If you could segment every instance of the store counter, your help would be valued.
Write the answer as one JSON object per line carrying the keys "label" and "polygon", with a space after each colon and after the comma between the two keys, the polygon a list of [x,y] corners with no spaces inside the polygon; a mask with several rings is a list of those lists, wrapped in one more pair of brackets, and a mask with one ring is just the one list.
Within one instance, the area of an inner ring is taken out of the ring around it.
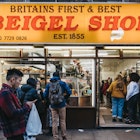
{"label": "store counter", "polygon": [[70,98],[69,105],[72,106],[91,106],[91,97],[92,99],[91,95],[84,95],[79,97],[77,96],[71,96]]}

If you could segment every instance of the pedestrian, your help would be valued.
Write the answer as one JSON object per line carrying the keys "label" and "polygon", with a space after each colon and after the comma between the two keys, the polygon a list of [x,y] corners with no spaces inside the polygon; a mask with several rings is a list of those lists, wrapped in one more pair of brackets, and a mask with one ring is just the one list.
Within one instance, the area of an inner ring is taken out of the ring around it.
{"label": "pedestrian", "polygon": [[117,75],[116,79],[113,81],[107,90],[107,91],[111,93],[112,103],[112,122],[116,122],[117,121],[116,118],[120,119],[119,120],[119,122],[121,122],[123,121],[122,118],[124,104],[126,92],[126,85],[124,83],[121,75]]}
{"label": "pedestrian", "polygon": [[102,90],[103,94],[104,106],[107,106],[107,94],[106,96],[107,90],[109,86],[108,80],[104,80],[104,82]]}
{"label": "pedestrian", "polygon": [[[42,102],[37,93],[36,86],[37,86],[37,82],[36,79],[32,78],[28,78],[27,81],[27,83],[21,86],[22,96],[21,94],[21,98],[23,101],[23,105],[24,103],[24,102],[37,100],[35,104],[39,114],[40,114],[41,109],[42,111],[42,106],[40,106],[41,101]],[[27,123],[30,112],[26,114],[26,123]]]}
{"label": "pedestrian", "polygon": [[138,104],[140,90],[139,85],[138,83],[140,78],[138,74],[136,73],[131,73],[129,74],[130,80],[130,82],[127,87],[127,93],[126,97],[128,110],[128,117],[125,122],[125,123],[130,124],[135,123],[137,120],[137,115],[136,117],[137,111],[137,102]]}
{"label": "pedestrian", "polygon": [[6,79],[7,82],[2,84],[2,87],[0,91],[0,121],[4,135],[7,139],[8,140],[24,140],[23,135],[25,132],[25,120],[24,115],[28,112],[29,112],[31,108],[34,101],[30,102],[29,101],[24,103],[23,107],[21,107],[21,104],[16,95],[16,90],[19,86],[22,80],[23,74],[22,72],[14,68],[13,69],[9,69],[7,72]]}
{"label": "pedestrian", "polygon": [[37,94],[38,96],[40,101],[39,104],[38,112],[41,120],[43,130],[44,129],[46,128],[46,108],[47,110],[45,98],[43,96],[43,89],[41,87],[41,83],[38,79],[37,81],[37,87],[36,85]]}
{"label": "pedestrian", "polygon": [[[63,140],[67,140],[66,129],[66,101],[69,97],[71,95],[71,91],[68,85],[60,79],[59,72],[55,72],[54,71],[53,76],[50,80],[50,83],[47,84],[46,87],[44,94],[44,97],[49,98],[50,103],[51,105],[52,121],[52,128],[53,136],[54,140],[59,140],[58,131],[58,117],[59,119],[61,130],[62,138]],[[58,98],[57,100],[54,96],[57,96]],[[65,93],[66,95],[63,94]]]}
{"label": "pedestrian", "polygon": [[100,100],[101,104],[104,103],[103,96],[103,92],[104,80],[101,81],[100,92]]}

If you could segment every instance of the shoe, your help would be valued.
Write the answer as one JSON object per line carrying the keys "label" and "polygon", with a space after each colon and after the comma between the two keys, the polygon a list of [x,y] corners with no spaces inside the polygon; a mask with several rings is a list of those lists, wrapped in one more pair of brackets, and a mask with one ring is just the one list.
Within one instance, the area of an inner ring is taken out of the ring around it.
{"label": "shoe", "polygon": [[65,136],[61,138],[64,140],[67,140],[66,136]]}
{"label": "shoe", "polygon": [[117,121],[114,117],[112,120],[112,122],[116,122]]}
{"label": "shoe", "polygon": [[136,122],[133,120],[129,120],[129,119],[124,122],[127,124],[134,124]]}
{"label": "shoe", "polygon": [[46,136],[52,136],[54,135],[50,132],[46,133]]}
{"label": "shoe", "polygon": [[119,119],[119,122],[123,122],[123,120],[121,119]]}

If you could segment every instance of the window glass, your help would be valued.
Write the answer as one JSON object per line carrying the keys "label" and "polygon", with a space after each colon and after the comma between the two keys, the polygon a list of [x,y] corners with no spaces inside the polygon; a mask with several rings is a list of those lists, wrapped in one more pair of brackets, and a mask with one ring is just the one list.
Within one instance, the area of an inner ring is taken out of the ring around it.
{"label": "window glass", "polygon": [[93,70],[95,67],[94,63],[92,59],[82,59],[78,58],[80,59],[57,59],[49,61],[46,65],[47,73],[47,82],[49,82],[51,77],[53,77],[53,73],[58,70],[61,76],[61,80],[65,81],[68,84],[72,91],[72,96],[71,94],[69,105],[72,106],[92,106],[93,104],[93,99],[95,95],[95,92],[93,91],[94,83],[92,77]]}
{"label": "window glass", "polygon": [[61,47],[56,46],[56,48],[54,45],[53,47],[49,47],[45,48],[48,50],[46,51],[47,53],[46,55],[50,57],[95,57],[95,51],[94,46],[80,46],[82,47],[72,46],[73,47],[69,46],[62,47],[60,46]]}
{"label": "window glass", "polygon": [[98,52],[98,56],[101,57],[119,57],[119,50],[99,50]]}
{"label": "window glass", "polygon": [[[1,81],[0,83],[6,82],[5,79],[6,74],[8,69],[13,68],[19,69],[19,70],[23,72],[24,75],[22,79],[23,79],[21,84],[25,84],[28,78],[31,77],[35,78],[37,80],[41,80],[43,78],[44,80],[45,76],[44,77],[45,73],[45,65],[44,61],[30,61],[27,59],[14,58],[16,59],[10,58],[1,58],[0,61],[0,81]],[[43,84],[42,85],[43,87]],[[44,86],[45,88],[45,85]]]}
{"label": "window glass", "polygon": [[140,57],[140,50],[136,49],[138,50],[123,50],[123,56],[126,57]]}
{"label": "window glass", "polygon": [[0,48],[0,57],[19,57],[20,55],[20,49],[12,48],[6,48],[5,46],[5,48],[1,46],[3,48]]}
{"label": "window glass", "polygon": [[[43,47],[41,48],[36,48],[32,47],[34,48],[29,48],[23,49],[23,56],[26,57],[43,57],[44,59],[44,48]],[[39,60],[38,58],[37,60]],[[35,60],[35,59],[34,58],[34,60]],[[41,60],[42,60],[42,59],[41,58]]]}

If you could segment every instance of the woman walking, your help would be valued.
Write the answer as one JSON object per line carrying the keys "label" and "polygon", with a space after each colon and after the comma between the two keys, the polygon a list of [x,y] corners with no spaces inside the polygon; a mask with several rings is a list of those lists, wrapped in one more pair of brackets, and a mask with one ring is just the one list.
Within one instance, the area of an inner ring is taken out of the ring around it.
{"label": "woman walking", "polygon": [[126,92],[126,87],[123,81],[123,79],[121,75],[118,75],[115,80],[116,81],[113,81],[107,90],[107,91],[111,93],[112,101],[112,121],[114,122],[118,121],[115,119],[118,118],[121,123],[122,121],[122,117],[124,104]]}

